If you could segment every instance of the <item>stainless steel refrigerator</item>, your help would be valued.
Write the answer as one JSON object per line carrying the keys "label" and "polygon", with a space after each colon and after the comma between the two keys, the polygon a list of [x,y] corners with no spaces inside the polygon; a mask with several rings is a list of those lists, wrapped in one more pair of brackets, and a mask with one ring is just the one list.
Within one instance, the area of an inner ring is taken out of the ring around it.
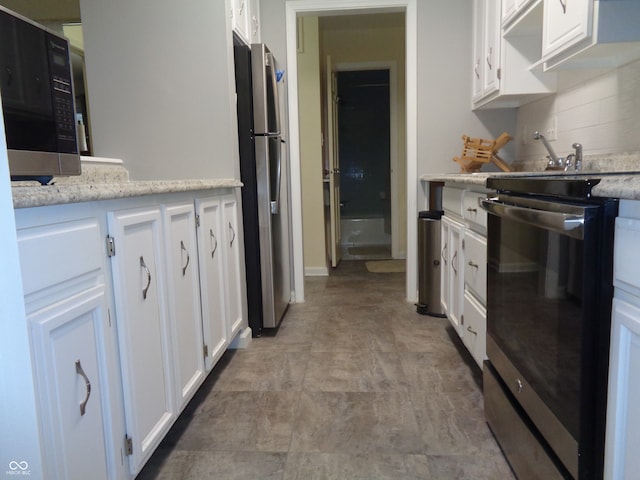
{"label": "stainless steel refrigerator", "polygon": [[239,138],[241,178],[244,185],[242,191],[249,325],[256,337],[265,329],[273,329],[279,326],[290,302],[291,294],[290,249],[287,164],[283,155],[283,141],[281,134],[276,60],[265,44],[253,44],[250,48],[234,36],[234,48]]}

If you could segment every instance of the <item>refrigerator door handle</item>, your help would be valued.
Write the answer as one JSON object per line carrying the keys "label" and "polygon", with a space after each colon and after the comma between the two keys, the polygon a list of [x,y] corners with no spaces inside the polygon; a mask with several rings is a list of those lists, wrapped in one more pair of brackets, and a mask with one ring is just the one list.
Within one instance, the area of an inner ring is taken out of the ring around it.
{"label": "refrigerator door handle", "polygon": [[271,214],[275,215],[279,213],[280,205],[281,176],[281,147],[278,138],[277,154],[276,189],[275,196],[275,200],[272,200],[270,203]]}

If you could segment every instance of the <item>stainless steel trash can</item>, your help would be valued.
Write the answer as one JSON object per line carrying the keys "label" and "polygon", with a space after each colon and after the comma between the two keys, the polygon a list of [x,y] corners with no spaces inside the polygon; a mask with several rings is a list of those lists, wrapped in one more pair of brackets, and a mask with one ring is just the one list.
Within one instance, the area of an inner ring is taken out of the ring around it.
{"label": "stainless steel trash can", "polygon": [[440,279],[441,273],[440,251],[441,247],[441,218],[444,211],[433,210],[431,211],[420,211],[418,219],[418,253],[419,295],[417,307],[417,313],[438,317],[446,317],[440,301],[441,291]]}

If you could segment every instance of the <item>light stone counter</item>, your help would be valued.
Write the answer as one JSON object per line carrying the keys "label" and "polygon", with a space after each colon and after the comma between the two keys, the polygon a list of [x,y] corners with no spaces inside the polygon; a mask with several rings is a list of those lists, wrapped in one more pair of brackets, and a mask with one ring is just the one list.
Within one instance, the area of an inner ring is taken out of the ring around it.
{"label": "light stone counter", "polygon": [[177,180],[143,181],[129,181],[128,171],[119,165],[87,165],[83,164],[81,177],[55,177],[53,184],[42,186],[35,182],[13,182],[12,187],[14,208],[24,208],[114,199],[166,193],[241,187],[242,183],[235,179]]}
{"label": "light stone counter", "polygon": [[431,174],[421,175],[420,180],[424,182],[448,182],[486,187],[487,178],[498,177],[522,177],[527,176],[534,177],[573,178],[577,176],[601,179],[600,183],[593,187],[592,192],[594,196],[634,200],[640,200],[640,152],[631,154],[601,155],[586,156],[583,162],[583,170],[566,172],[560,171],[545,171],[545,161],[515,163],[511,166],[519,171],[509,172],[480,172],[467,174],[459,173]]}

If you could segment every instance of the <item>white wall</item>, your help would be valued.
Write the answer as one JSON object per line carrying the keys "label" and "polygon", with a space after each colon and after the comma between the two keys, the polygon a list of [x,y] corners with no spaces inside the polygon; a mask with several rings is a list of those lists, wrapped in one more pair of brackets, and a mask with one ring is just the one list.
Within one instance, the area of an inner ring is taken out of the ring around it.
{"label": "white wall", "polygon": [[557,119],[557,140],[550,144],[559,156],[563,156],[573,151],[571,145],[575,142],[582,143],[584,155],[639,152],[640,145],[640,60],[630,64],[608,72],[578,71],[561,71],[558,93],[519,108],[517,117],[518,133],[516,140],[518,147],[518,160],[524,161],[540,159],[542,163],[547,152],[541,142],[532,140],[531,136],[536,129],[544,133],[553,120]]}
{"label": "white wall", "polygon": [[236,117],[234,96],[233,57],[228,0],[197,0],[186,2],[144,0],[133,2],[125,0],[80,0],[83,25],[88,91],[94,153],[98,156],[122,158],[133,180],[207,178],[239,178]]}

